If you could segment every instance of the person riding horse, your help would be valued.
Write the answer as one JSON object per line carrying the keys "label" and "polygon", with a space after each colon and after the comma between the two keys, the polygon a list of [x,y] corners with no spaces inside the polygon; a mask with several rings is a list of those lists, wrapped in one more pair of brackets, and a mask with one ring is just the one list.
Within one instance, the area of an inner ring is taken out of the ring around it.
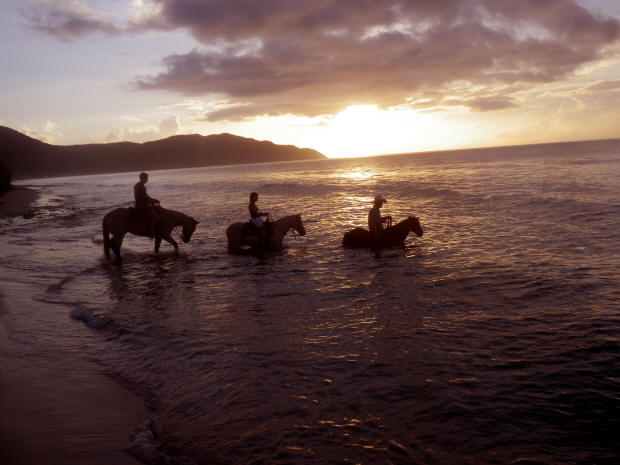
{"label": "person riding horse", "polygon": [[[402,246],[409,232],[412,231],[420,238],[423,234],[423,230],[417,217],[411,216],[393,226],[391,216],[381,216],[380,209],[387,201],[384,197],[377,195],[374,200],[373,205],[368,215],[368,231],[362,227],[354,228],[344,233],[342,244],[344,247],[351,248],[369,247],[375,249],[386,247]],[[388,223],[385,229],[382,223]]]}
{"label": "person riding horse", "polygon": [[134,185],[134,190],[135,208],[141,216],[150,220],[150,237],[152,240],[155,236],[156,228],[156,222],[158,221],[159,217],[156,206],[157,207],[161,206],[159,200],[148,196],[145,185],[148,181],[148,173],[142,172],[139,176],[139,182]]}
{"label": "person riding horse", "polygon": [[384,197],[377,195],[374,200],[373,205],[368,214],[368,224],[369,230],[373,235],[375,240],[378,242],[385,238],[383,223],[387,222],[387,226],[390,227],[392,222],[392,218],[390,215],[382,217],[380,213],[380,209],[387,201]]}

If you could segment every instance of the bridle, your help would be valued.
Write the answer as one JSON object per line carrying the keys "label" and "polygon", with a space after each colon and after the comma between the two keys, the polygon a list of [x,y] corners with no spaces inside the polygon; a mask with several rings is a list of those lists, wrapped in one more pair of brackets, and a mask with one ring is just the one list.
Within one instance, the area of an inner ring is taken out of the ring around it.
{"label": "bridle", "polygon": [[[291,226],[288,232],[286,233],[288,234],[291,229],[292,231],[292,235],[295,241],[297,237],[297,231],[295,227],[296,226]],[[301,223],[301,220],[299,216],[296,216],[296,224],[297,222]],[[297,226],[301,226],[301,224],[297,224]]]}
{"label": "bridle", "polygon": [[[284,236],[288,236],[292,235],[292,237],[293,237],[295,241],[297,237],[297,233],[295,227],[296,226],[290,226],[287,230],[283,235]],[[266,220],[273,223],[273,227],[277,227],[275,222],[273,221],[272,220],[271,216],[270,214]],[[289,233],[292,231],[292,234]]]}

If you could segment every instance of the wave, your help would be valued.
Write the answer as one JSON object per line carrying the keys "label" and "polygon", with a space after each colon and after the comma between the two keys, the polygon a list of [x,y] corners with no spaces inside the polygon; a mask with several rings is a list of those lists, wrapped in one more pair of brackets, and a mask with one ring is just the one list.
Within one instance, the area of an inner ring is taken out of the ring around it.
{"label": "wave", "polygon": [[128,449],[131,454],[149,465],[195,465],[197,463],[185,457],[173,457],[161,452],[161,448],[165,441],[162,434],[162,429],[157,415],[152,415],[149,419],[136,427],[132,438],[132,442]]}
{"label": "wave", "polygon": [[70,315],[73,319],[84,322],[87,326],[91,328],[100,330],[108,327],[113,324],[112,320],[108,320],[108,319],[97,316],[93,311],[86,308],[82,306],[76,306],[71,310]]}

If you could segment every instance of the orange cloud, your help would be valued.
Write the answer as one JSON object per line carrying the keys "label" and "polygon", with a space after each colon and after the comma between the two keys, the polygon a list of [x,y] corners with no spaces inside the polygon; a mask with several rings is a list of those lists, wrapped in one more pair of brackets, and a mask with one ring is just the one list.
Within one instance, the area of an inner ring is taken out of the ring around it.
{"label": "orange cloud", "polygon": [[[152,12],[127,23],[121,32],[180,29],[189,31],[205,47],[163,58],[161,72],[148,76],[138,76],[133,84],[137,90],[162,89],[190,96],[213,95],[228,100],[229,106],[206,113],[204,118],[211,120],[236,120],[263,115],[291,114],[309,117],[335,113],[349,105],[374,104],[382,108],[411,105],[431,109],[435,106],[465,106],[475,111],[491,111],[516,106],[514,93],[530,87],[562,80],[585,64],[604,58],[607,50],[620,39],[620,22],[614,18],[597,16],[573,0],[521,0],[513,2],[492,0],[438,0],[431,2],[404,0],[372,0],[351,2],[340,0],[279,0],[260,2],[252,0],[206,1],[178,0],[152,0],[141,7]],[[80,11],[63,7],[63,3],[49,3],[30,16],[35,28],[63,39],[91,33],[116,33],[121,29],[89,10]],[[463,84],[456,91],[454,86],[456,82]]]}

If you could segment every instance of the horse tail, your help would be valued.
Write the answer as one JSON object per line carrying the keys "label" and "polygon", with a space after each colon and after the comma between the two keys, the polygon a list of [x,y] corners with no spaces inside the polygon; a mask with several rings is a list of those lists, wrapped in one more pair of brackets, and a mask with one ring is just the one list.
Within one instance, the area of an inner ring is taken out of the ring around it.
{"label": "horse tail", "polygon": [[108,215],[105,215],[102,222],[103,238],[104,253],[107,260],[111,259],[110,258],[110,253],[109,255],[110,247],[110,237],[109,229],[107,223],[107,221]]}

